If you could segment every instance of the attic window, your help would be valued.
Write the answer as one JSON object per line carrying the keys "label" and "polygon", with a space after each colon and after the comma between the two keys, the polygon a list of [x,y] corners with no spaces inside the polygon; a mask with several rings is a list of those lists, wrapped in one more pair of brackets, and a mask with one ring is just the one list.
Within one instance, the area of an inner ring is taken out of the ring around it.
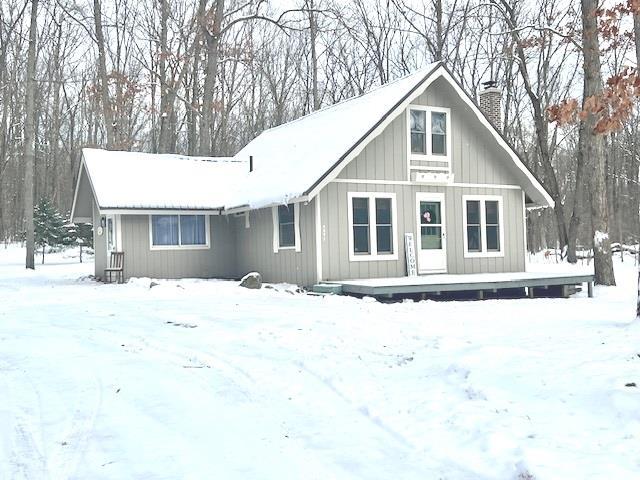
{"label": "attic window", "polygon": [[426,148],[426,112],[422,110],[411,109],[410,114],[410,136],[411,152],[414,153],[425,155],[427,151]]}
{"label": "attic window", "polygon": [[431,153],[434,155],[446,155],[447,153],[446,143],[447,131],[446,124],[447,114],[444,112],[439,112],[431,111]]}
{"label": "attic window", "polygon": [[408,115],[409,145],[411,157],[417,160],[430,160],[440,162],[447,162],[450,150],[450,109],[446,108],[417,105],[413,105],[409,108]]}

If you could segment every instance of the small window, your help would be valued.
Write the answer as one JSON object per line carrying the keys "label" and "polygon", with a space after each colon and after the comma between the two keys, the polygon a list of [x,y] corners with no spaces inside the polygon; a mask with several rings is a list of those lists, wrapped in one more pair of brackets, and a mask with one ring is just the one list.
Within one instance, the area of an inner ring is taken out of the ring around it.
{"label": "small window", "polygon": [[470,252],[481,252],[481,233],[480,210],[480,201],[476,200],[470,200],[466,202],[467,230],[467,250]]}
{"label": "small window", "polygon": [[370,246],[369,239],[370,235],[369,230],[369,198],[352,198],[353,218],[353,236],[354,254],[370,254]]}
{"label": "small window", "polygon": [[207,220],[205,215],[151,215],[151,246],[154,247],[204,247],[208,246]]}
{"label": "small window", "polygon": [[298,203],[291,203],[293,204],[281,205],[272,207],[273,229],[273,252],[277,253],[281,250],[294,250],[297,252],[301,251],[299,223],[299,209],[300,207]]}
{"label": "small window", "polygon": [[[451,126],[451,112],[449,108],[423,105],[411,105],[407,110],[407,120],[408,142],[407,149],[410,169],[433,171],[437,170],[450,173],[450,165],[442,165],[445,163],[449,164],[451,160],[451,140],[450,136]],[[422,162],[439,162],[436,164],[426,164]],[[412,161],[421,163],[411,164]]]}
{"label": "small window", "polygon": [[447,133],[446,126],[446,113],[442,112],[431,112],[431,136],[432,142],[431,149],[433,155],[447,155],[446,144],[446,137]]}
{"label": "small window", "polygon": [[377,252],[389,254],[393,252],[393,234],[392,221],[391,198],[375,198],[376,208],[376,220]]}
{"label": "small window", "polygon": [[487,200],[485,203],[486,219],[486,231],[487,251],[495,252],[500,251],[500,241],[499,210],[498,201],[491,201]]}
{"label": "small window", "polygon": [[467,195],[463,197],[464,212],[465,250],[465,256],[474,257],[494,257],[503,256],[502,245],[504,241],[502,227],[502,197],[498,196]]}
{"label": "small window", "polygon": [[411,147],[411,153],[426,154],[426,112],[423,110],[410,110],[410,125]]}
{"label": "small window", "polygon": [[280,248],[295,247],[295,219],[294,212],[295,208],[293,204],[287,205],[279,205],[278,210],[279,236],[279,244]]}

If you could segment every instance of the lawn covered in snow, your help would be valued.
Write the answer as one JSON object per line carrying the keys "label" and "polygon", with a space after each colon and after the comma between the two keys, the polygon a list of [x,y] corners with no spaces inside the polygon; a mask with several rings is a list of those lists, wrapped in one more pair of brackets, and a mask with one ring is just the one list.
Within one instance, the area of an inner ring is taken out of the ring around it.
{"label": "lawn covered in snow", "polygon": [[640,322],[635,322],[635,268],[632,260],[615,266],[619,287],[597,287],[592,300],[584,292],[569,299],[534,299],[380,304],[369,299],[309,296],[283,287],[250,291],[224,281],[161,281],[151,289],[149,279],[138,279],[124,285],[100,285],[86,278],[94,267],[66,254],[51,254],[33,273],[23,269],[23,250],[0,246],[0,479],[490,479],[636,479],[640,477],[640,388],[624,386],[633,382],[640,385]]}

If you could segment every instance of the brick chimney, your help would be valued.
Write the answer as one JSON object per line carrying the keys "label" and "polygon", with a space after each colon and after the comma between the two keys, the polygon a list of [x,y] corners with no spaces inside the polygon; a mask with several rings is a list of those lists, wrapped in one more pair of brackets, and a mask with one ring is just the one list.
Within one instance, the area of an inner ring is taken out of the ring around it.
{"label": "brick chimney", "polygon": [[497,82],[491,79],[490,81],[482,82],[482,87],[479,92],[479,100],[480,108],[485,115],[491,122],[495,126],[498,131],[502,131],[501,99],[502,95],[501,89],[497,87]]}

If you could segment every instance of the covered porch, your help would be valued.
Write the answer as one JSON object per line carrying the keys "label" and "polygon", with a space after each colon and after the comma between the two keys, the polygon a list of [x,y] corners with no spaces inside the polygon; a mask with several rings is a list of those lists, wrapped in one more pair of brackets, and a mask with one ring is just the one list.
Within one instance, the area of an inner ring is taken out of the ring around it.
{"label": "covered porch", "polygon": [[436,297],[449,298],[455,292],[467,292],[471,298],[482,299],[504,293],[510,296],[518,296],[519,291],[531,298],[538,296],[550,297],[551,296],[568,298],[572,294],[581,290],[583,284],[586,284],[588,296],[593,297],[594,274],[584,272],[576,273],[556,272],[512,272],[508,273],[446,274],[412,276],[391,278],[377,278],[335,281],[326,281],[314,286],[314,291],[321,293],[339,293],[360,296],[370,296],[390,299],[394,296],[418,296],[423,299]]}

